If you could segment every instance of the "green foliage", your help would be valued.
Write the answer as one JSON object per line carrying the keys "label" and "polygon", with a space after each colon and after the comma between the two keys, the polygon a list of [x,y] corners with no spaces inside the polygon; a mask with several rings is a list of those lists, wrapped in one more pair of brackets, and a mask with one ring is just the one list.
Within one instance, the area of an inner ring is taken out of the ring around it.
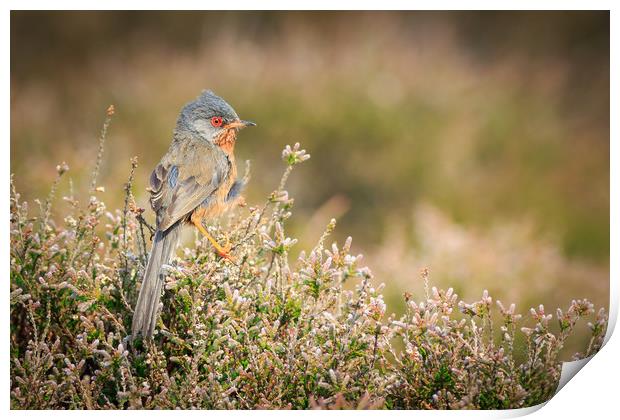
{"label": "green foliage", "polygon": [[[336,225],[331,221],[316,246],[293,262],[288,254],[297,241],[284,236],[293,202],[283,188],[293,166],[308,159],[298,145],[282,153],[287,168],[278,189],[260,206],[237,209],[224,226],[214,225],[209,228],[217,239],[230,238],[238,264],[219,259],[203,238],[181,251],[181,257],[167,267],[160,319],[152,342],[129,336],[132,314],[146,260],[145,224],[131,194],[132,167],[124,209],[109,213],[93,189],[86,207],[71,196],[64,198],[69,206],[61,225],[49,219],[49,206],[42,206],[41,216],[33,216],[14,188],[11,195],[11,406],[16,409],[175,408],[243,409],[248,408],[511,408],[527,406],[547,400],[556,388],[560,370],[558,353],[578,320],[594,312],[588,301],[574,301],[566,312],[558,312],[561,333],[553,334],[543,307],[531,311],[534,327],[518,329],[521,317],[497,302],[497,310],[486,291],[477,303],[458,302],[453,290],[431,289],[420,303],[407,296],[402,317],[387,316],[381,285],[375,286],[369,269],[361,265],[362,255],[350,255],[351,238],[341,246],[324,244]],[[606,315],[601,310],[591,327],[592,339],[584,357],[599,349],[605,329]],[[518,334],[529,346],[523,361],[517,361],[513,344]],[[503,320],[498,329],[492,322],[493,311],[498,310]],[[66,170],[64,166],[54,186]]]}

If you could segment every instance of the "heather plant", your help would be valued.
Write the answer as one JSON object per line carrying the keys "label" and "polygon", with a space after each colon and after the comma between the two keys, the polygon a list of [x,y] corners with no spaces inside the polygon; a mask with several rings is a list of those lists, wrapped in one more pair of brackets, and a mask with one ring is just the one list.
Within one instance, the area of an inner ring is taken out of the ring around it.
{"label": "heather plant", "polygon": [[[165,266],[166,278],[161,314],[153,340],[145,341],[129,335],[134,305],[147,258],[150,227],[131,193],[137,158],[130,162],[123,209],[109,211],[98,197],[97,179],[111,108],[100,139],[100,147],[87,203],[82,203],[71,192],[64,200],[68,206],[59,222],[52,215],[51,205],[57,186],[70,168],[61,163],[49,195],[36,216],[11,185],[11,336],[11,407],[17,409],[209,408],[214,409],[285,408],[374,408],[403,409],[515,408],[538,404],[553,396],[561,370],[558,354],[580,320],[594,315],[594,307],[586,300],[573,301],[566,311],[557,310],[557,326],[542,306],[532,309],[528,320],[484,292],[479,302],[460,302],[454,291],[431,288],[428,269],[422,272],[425,296],[404,295],[406,311],[401,315],[388,314],[382,295],[383,284],[378,284],[360,256],[352,252],[350,236],[343,244],[327,243],[337,223],[331,219],[315,247],[292,256],[297,241],[285,233],[295,203],[284,188],[293,169],[311,157],[297,144],[283,149],[284,174],[276,190],[261,205],[241,207],[208,229],[217,240],[231,240],[236,263],[220,259],[203,238],[194,237],[193,245],[181,248],[177,260]],[[589,325],[593,338],[579,358],[594,354],[601,347],[607,318],[602,308]],[[517,336],[527,346],[515,347]]]}

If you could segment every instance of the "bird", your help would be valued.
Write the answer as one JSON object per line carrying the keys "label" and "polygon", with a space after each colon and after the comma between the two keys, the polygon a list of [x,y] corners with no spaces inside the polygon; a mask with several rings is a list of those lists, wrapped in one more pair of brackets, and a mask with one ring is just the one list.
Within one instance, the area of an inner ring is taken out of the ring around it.
{"label": "bird", "polygon": [[205,228],[204,222],[221,214],[240,202],[244,181],[238,180],[234,151],[238,131],[245,127],[256,126],[254,122],[241,120],[230,104],[210,90],[204,90],[195,100],[186,104],[180,111],[169,149],[152,172],[149,180],[150,204],[155,214],[156,222],[152,245],[132,320],[132,337],[142,336],[147,339],[152,338],[158,316],[164,276],[162,266],[169,263],[177,246],[181,230],[184,225],[194,226],[211,243],[220,257],[235,262],[230,253],[230,244],[219,245]]}

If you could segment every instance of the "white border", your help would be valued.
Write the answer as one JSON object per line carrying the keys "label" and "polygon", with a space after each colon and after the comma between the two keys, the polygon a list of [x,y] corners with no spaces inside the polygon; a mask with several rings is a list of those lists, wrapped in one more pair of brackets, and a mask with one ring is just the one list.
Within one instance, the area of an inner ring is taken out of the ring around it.
{"label": "white border", "polygon": [[[380,2],[369,0],[358,0],[354,2],[326,0],[300,0],[293,3],[282,0],[230,0],[226,2],[207,0],[178,0],[174,2],[168,2],[160,0],[152,0],[147,3],[134,0],[117,0],[81,2],[74,0],[58,0],[53,2],[54,7],[50,7],[50,2],[45,0],[8,0],[8,10],[65,10],[69,9],[84,10],[132,10],[137,9],[166,10],[342,10],[612,10],[616,2],[612,0],[564,0],[560,2],[552,0],[505,0],[500,2],[488,0],[470,0],[466,2],[458,0],[415,1],[397,0],[385,0]],[[150,6],[145,9],[145,5]]]}

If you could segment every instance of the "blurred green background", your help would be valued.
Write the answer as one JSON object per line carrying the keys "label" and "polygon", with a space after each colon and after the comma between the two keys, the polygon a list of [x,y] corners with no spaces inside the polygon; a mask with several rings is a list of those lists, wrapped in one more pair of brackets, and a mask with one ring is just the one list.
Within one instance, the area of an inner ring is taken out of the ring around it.
{"label": "blurred green background", "polygon": [[[297,203],[290,230],[302,240],[295,251],[312,246],[331,217],[340,220],[334,237],[340,242],[352,234],[355,251],[365,254],[378,282],[385,282],[388,304],[398,313],[403,290],[423,293],[419,270],[428,266],[433,284],[454,288],[464,299],[476,299],[486,287],[497,300],[516,302],[518,311],[527,311],[531,305],[567,306],[572,298],[586,297],[603,306],[608,306],[609,254],[609,12],[11,12],[11,168],[18,191],[28,200],[47,195],[58,162],[67,161],[75,187],[85,195],[96,154],[98,131],[109,103],[118,109],[111,126],[99,184],[107,187],[103,197],[109,208],[121,206],[131,156],[140,157],[135,190],[140,203],[148,208],[145,188],[148,175],[167,149],[180,107],[208,87],[229,101],[241,117],[258,122],[258,127],[241,133],[237,148],[238,160],[252,159],[253,177],[247,195],[249,204],[260,202],[276,186],[283,168],[279,156],[283,145],[300,141],[313,157],[295,171],[288,188]],[[63,183],[59,197],[68,191]]]}

